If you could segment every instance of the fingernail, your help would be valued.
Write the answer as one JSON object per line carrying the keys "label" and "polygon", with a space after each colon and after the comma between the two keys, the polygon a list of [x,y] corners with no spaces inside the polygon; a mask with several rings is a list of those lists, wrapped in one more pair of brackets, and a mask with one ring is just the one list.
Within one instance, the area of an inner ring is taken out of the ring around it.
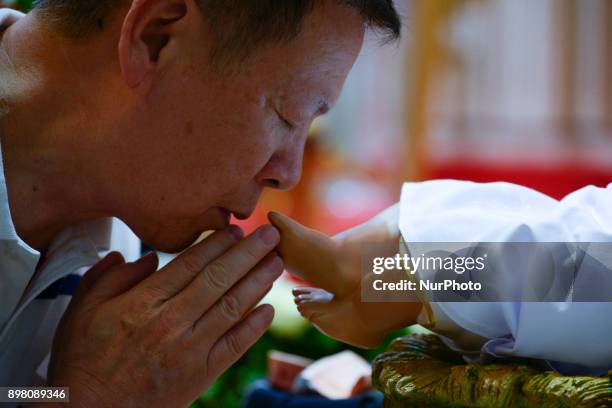
{"label": "fingernail", "polygon": [[266,327],[270,325],[273,319],[275,313],[274,308],[270,305],[267,304],[260,306],[258,313],[254,319],[255,323],[263,327]]}
{"label": "fingernail", "polygon": [[280,272],[281,274],[284,269],[284,263],[282,259],[278,256],[274,256],[272,262],[272,268],[275,270],[279,270]]}
{"label": "fingernail", "polygon": [[122,263],[126,262],[125,261],[123,256],[120,252],[114,251],[112,251],[104,257],[101,261],[105,261],[110,263],[112,265]]}
{"label": "fingernail", "polygon": [[274,212],[269,212],[268,214],[268,218],[273,224],[277,224],[281,222],[282,220],[278,213]]}
{"label": "fingernail", "polygon": [[135,262],[137,264],[146,263],[150,261],[151,259],[152,258],[157,256],[156,252],[152,251],[147,254],[139,259]]}
{"label": "fingernail", "polygon": [[243,230],[239,227],[235,225],[231,225],[228,227],[228,231],[233,235],[236,240],[241,240],[243,237]]}
{"label": "fingernail", "polygon": [[265,226],[259,230],[259,235],[262,240],[266,245],[271,245],[269,246],[276,245],[278,242],[280,237],[278,232],[275,227],[269,226]]}
{"label": "fingernail", "polygon": [[268,266],[263,268],[260,273],[262,277],[263,282],[271,284],[277,280],[281,276],[282,272],[282,268],[276,262],[272,261]]}

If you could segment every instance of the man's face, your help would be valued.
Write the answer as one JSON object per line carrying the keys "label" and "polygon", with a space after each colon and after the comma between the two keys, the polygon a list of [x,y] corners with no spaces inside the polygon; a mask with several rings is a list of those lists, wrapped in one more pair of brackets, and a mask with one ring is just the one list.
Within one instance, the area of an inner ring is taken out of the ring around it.
{"label": "man's face", "polygon": [[[161,250],[178,251],[189,245],[203,231],[228,226],[230,213],[241,219],[251,214],[263,189],[267,187],[286,189],[293,187],[300,179],[304,145],[308,130],[313,120],[336,102],[345,79],[362,46],[364,31],[362,18],[353,9],[330,2],[318,7],[304,20],[301,33],[296,39],[285,43],[265,45],[257,49],[236,74],[217,70],[210,63],[210,47],[194,37],[190,47],[182,49],[181,37],[161,52],[176,53],[174,63],[155,79],[141,106],[130,106],[126,111],[125,123],[130,123],[129,137],[117,146],[130,158],[120,165],[114,177],[122,179],[129,186],[121,191],[115,204],[120,217],[146,242]],[[204,19],[193,19],[202,38],[210,35]]]}

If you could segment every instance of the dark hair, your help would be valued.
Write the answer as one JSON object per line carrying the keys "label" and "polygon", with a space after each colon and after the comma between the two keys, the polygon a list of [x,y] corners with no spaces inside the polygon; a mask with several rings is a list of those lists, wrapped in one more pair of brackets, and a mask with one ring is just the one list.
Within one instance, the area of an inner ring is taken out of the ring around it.
{"label": "dark hair", "polygon": [[[392,0],[196,0],[210,23],[215,37],[215,44],[212,57],[217,60],[223,55],[244,57],[257,46],[267,42],[290,40],[299,34],[302,22],[319,1],[335,1],[357,10],[362,16],[367,27],[380,32],[384,42],[396,41],[400,36],[401,23]],[[104,28],[105,21],[116,7],[126,0],[35,0],[34,7],[42,11],[67,34],[73,37],[81,37]]]}

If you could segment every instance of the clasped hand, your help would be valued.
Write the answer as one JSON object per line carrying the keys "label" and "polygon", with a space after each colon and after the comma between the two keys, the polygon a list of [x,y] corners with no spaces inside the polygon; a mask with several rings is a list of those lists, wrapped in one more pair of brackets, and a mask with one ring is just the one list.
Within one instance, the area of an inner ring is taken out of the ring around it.
{"label": "clasped hand", "polygon": [[70,387],[71,406],[93,407],[132,406],[164,407],[185,406],[205,390],[261,336],[272,321],[274,312],[271,306],[265,305],[253,309],[282,273],[283,263],[274,251],[280,238],[277,230],[266,225],[244,239],[239,227],[231,226],[225,230],[217,232],[189,249],[158,271],[156,255],[149,255],[134,263],[125,263],[120,254],[111,253],[86,274],[56,332],[49,371],[50,385]]}

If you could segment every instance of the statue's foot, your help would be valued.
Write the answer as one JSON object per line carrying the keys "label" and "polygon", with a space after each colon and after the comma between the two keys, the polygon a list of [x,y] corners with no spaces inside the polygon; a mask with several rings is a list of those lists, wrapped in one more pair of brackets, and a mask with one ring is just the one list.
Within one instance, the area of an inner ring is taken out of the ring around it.
{"label": "statue's foot", "polygon": [[385,334],[371,329],[371,325],[364,325],[353,297],[339,297],[319,288],[295,288],[293,292],[295,302],[301,315],[308,320],[320,331],[328,336],[340,341],[359,347],[369,348],[377,346],[382,340]]}
{"label": "statue's foot", "polygon": [[293,290],[294,301],[297,306],[298,310],[303,317],[309,320],[316,319],[318,315],[329,312],[331,308],[329,304],[333,299],[334,295],[322,289],[309,287],[300,287]]}
{"label": "statue's foot", "polygon": [[291,273],[335,295],[343,295],[358,286],[360,277],[360,271],[358,266],[353,269],[351,261],[355,257],[350,253],[345,252],[339,242],[318,231],[306,227],[288,217],[281,214],[273,212],[269,214],[269,221],[280,231],[281,239],[277,251],[284,261],[286,269]]}

